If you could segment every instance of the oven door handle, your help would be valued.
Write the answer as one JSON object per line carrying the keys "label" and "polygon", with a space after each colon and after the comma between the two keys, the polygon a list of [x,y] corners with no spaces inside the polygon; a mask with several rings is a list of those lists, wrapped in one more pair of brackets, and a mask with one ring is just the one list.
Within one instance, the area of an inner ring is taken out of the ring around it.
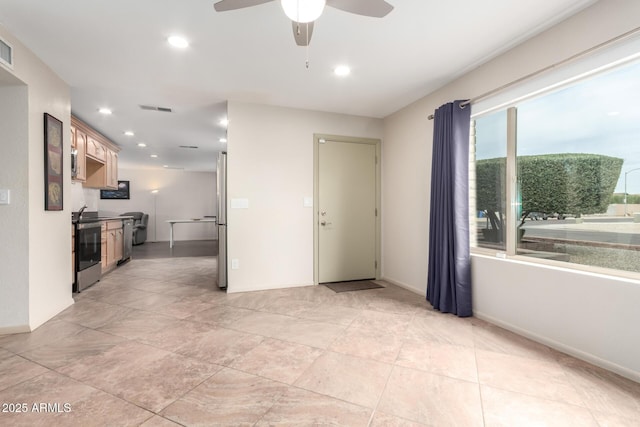
{"label": "oven door handle", "polygon": [[93,222],[89,223],[78,223],[77,225],[77,229],[80,230],[84,230],[94,228],[101,228],[101,223],[99,222]]}

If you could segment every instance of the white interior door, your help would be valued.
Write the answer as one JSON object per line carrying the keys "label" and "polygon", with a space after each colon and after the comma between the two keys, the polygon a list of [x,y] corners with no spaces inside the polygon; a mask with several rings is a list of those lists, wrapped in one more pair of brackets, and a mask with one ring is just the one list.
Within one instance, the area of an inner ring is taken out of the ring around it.
{"label": "white interior door", "polygon": [[341,142],[327,140],[318,144],[318,283],[367,279],[376,277],[376,144]]}

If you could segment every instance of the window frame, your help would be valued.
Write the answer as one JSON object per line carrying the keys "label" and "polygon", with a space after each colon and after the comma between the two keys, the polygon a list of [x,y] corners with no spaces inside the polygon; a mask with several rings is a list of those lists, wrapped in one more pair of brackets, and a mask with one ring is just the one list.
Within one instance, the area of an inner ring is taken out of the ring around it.
{"label": "window frame", "polygon": [[[522,87],[518,87],[513,98],[507,102],[501,102],[494,100],[489,100],[488,104],[494,103],[493,107],[481,109],[488,103],[480,103],[481,111],[471,114],[472,121],[497,112],[507,110],[507,126],[505,130],[507,137],[507,145],[505,195],[507,209],[506,213],[505,238],[505,250],[497,250],[473,245],[470,249],[472,255],[482,255],[517,261],[532,265],[540,265],[558,268],[568,271],[580,271],[610,277],[616,277],[640,281],[640,272],[636,272],[569,262],[531,257],[517,253],[517,225],[520,220],[518,216],[517,145],[517,109],[519,104],[548,94],[620,67],[640,61],[640,52],[622,59],[616,60],[563,80],[546,86],[542,89],[534,90],[525,95],[521,95]],[[475,132],[470,137],[470,159],[475,159]],[[472,215],[470,215],[470,225],[471,241],[475,243],[476,226],[471,222]],[[475,204],[474,194],[469,193],[470,206]],[[470,162],[470,170],[475,168],[475,164]],[[504,94],[499,96],[504,100]]]}

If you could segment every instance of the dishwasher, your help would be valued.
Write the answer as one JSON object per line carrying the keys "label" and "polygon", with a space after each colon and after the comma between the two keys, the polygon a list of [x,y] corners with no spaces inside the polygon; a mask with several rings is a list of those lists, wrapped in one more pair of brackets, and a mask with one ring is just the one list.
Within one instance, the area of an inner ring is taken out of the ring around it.
{"label": "dishwasher", "polygon": [[132,252],[133,230],[133,223],[134,223],[133,219],[124,219],[123,222],[123,254],[122,259],[117,264],[121,264],[127,261],[131,258]]}

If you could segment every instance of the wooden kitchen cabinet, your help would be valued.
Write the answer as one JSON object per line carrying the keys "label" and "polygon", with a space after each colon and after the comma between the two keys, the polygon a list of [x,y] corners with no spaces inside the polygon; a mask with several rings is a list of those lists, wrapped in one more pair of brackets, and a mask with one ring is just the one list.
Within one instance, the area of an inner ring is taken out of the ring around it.
{"label": "wooden kitchen cabinet", "polygon": [[118,189],[118,153],[109,149],[105,149],[105,155],[106,163],[101,163],[92,158],[87,157],[87,177],[85,181],[87,187],[106,189]]}
{"label": "wooden kitchen cabinet", "polygon": [[123,229],[121,228],[116,230],[115,241],[115,255],[114,262],[116,263],[122,260],[123,256]]}
{"label": "wooden kitchen cabinet", "polygon": [[[112,268],[122,259],[123,251],[123,237],[122,220],[112,220],[110,221],[106,221],[106,258],[105,262],[106,266],[106,270],[110,270]],[[103,272],[105,271],[105,267],[103,265]]]}
{"label": "wooden kitchen cabinet", "polygon": [[111,150],[107,150],[106,159],[107,159],[106,168],[106,188],[114,189],[118,189],[118,175],[117,171],[118,165],[118,153]]}
{"label": "wooden kitchen cabinet", "polygon": [[86,179],[84,185],[85,187],[94,188],[106,188],[106,168],[105,164],[97,162],[91,158],[87,157],[86,166]]}
{"label": "wooden kitchen cabinet", "polygon": [[74,116],[71,116],[72,138],[72,145],[75,144],[75,149],[78,150],[78,165],[79,167],[77,181],[82,181],[84,187],[93,188],[100,188],[117,189],[118,177],[118,154],[120,148],[104,136]]}
{"label": "wooden kitchen cabinet", "polygon": [[87,136],[87,144],[86,155],[101,163],[106,163],[107,151],[103,144],[99,142],[91,136]]}

